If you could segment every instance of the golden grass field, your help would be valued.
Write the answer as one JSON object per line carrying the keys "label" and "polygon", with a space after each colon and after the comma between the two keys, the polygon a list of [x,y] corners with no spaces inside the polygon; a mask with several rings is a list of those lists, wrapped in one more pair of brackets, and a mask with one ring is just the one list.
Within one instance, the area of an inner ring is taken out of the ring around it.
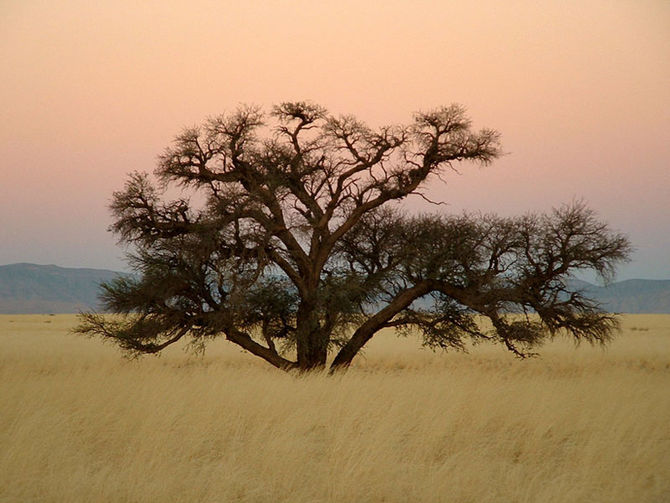
{"label": "golden grass field", "polygon": [[496,502],[670,502],[670,315],[630,315],[623,318],[623,331],[606,350],[560,340],[541,348],[542,357],[521,362],[497,346],[478,346],[469,353],[433,354],[412,340],[381,333],[345,376],[289,376],[220,341],[212,343],[203,357],[194,357],[175,347],[159,358],[123,359],[115,347],[68,333],[77,321],[73,315],[1,315],[0,326],[0,502]]}

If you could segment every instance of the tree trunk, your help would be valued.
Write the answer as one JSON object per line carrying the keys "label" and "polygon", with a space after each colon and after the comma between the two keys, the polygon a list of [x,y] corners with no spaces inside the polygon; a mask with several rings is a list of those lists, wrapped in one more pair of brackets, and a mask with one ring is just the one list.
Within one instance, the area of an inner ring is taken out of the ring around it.
{"label": "tree trunk", "polygon": [[297,314],[297,337],[296,341],[297,349],[297,361],[299,369],[306,371],[325,368],[327,356],[328,334],[324,334],[320,324],[317,311],[312,304],[306,302],[302,302],[299,307]]}

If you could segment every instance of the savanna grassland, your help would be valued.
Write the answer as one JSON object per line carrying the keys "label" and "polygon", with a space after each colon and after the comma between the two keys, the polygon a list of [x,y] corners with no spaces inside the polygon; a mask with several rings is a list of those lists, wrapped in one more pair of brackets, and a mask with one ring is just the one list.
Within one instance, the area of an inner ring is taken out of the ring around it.
{"label": "savanna grassland", "polygon": [[158,358],[124,359],[114,347],[68,333],[77,321],[73,315],[2,315],[0,321],[0,501],[87,502],[370,502],[670,502],[670,315],[631,315],[623,318],[623,333],[605,350],[562,340],[545,345],[540,358],[520,361],[496,346],[477,346],[467,353],[436,354],[420,348],[416,341],[381,334],[349,372],[341,376],[291,377],[217,340],[201,358],[176,349]]}

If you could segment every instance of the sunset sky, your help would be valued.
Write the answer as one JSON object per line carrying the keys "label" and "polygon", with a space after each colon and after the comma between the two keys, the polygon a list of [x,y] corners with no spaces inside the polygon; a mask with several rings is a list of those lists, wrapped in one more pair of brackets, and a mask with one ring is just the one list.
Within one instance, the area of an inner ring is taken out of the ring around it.
{"label": "sunset sky", "polygon": [[[335,113],[352,113],[373,125],[410,122],[413,112],[455,102],[465,105],[476,126],[499,129],[507,155],[486,168],[462,165],[460,171],[431,186],[431,197],[449,203],[438,211],[480,211],[511,215],[547,209],[582,198],[612,227],[628,234],[637,250],[631,263],[621,268],[618,278],[670,279],[670,2],[664,0],[544,1],[214,1],[0,0],[0,56],[3,70],[0,82],[0,264],[25,262],[124,270],[123,252],[107,229],[111,221],[107,206],[113,191],[122,188],[128,172],[154,169],[156,157],[183,127],[197,124],[208,116],[234,109],[240,103],[271,104],[289,100],[313,100]],[[426,208],[419,199],[406,203],[417,210]]]}

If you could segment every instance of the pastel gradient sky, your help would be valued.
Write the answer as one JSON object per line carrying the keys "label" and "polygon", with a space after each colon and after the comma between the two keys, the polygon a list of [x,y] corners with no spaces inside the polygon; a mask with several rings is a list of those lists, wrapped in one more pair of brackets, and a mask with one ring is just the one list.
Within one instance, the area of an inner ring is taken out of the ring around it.
{"label": "pastel gradient sky", "polygon": [[[153,170],[157,156],[182,128],[246,102],[269,106],[285,100],[313,100],[335,113],[352,113],[373,125],[409,122],[412,112],[454,102],[466,105],[475,124],[500,130],[507,155],[487,168],[462,165],[461,174],[448,175],[446,184],[432,184],[431,197],[449,203],[438,210],[454,212],[479,210],[507,215],[546,210],[581,197],[615,228],[628,234],[637,249],[631,263],[621,269],[618,278],[670,279],[670,2],[662,0],[496,1],[180,1],[0,0],[0,52],[3,74],[0,84],[0,264],[19,262],[51,263],[64,266],[124,269],[123,252],[106,229],[111,222],[107,206],[113,191],[121,188],[130,170]],[[409,201],[415,209],[423,208],[421,201]]]}

